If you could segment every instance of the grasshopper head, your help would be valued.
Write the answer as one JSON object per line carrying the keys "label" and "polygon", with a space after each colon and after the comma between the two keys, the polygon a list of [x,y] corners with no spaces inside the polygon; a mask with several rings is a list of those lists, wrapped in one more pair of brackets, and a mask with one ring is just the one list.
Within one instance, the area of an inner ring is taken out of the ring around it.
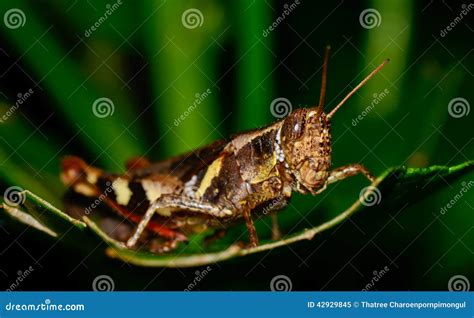
{"label": "grasshopper head", "polygon": [[386,60],[376,68],[344,97],[339,104],[334,107],[328,114],[324,114],[324,108],[326,87],[327,69],[330,49],[328,46],[325,53],[322,71],[322,77],[320,99],[318,106],[305,109],[299,109],[289,114],[283,122],[280,133],[280,142],[284,158],[288,171],[294,177],[293,189],[300,192],[305,193],[309,192],[315,194],[326,185],[329,176],[329,172],[331,157],[331,147],[330,120],[342,105],[361,87],[390,61]]}
{"label": "grasshopper head", "polygon": [[281,145],[287,167],[295,180],[294,186],[295,190],[304,193],[310,192],[314,193],[324,185],[329,174],[331,150],[331,146],[330,123],[325,114],[315,109],[299,109],[291,113],[284,121],[281,130]]}

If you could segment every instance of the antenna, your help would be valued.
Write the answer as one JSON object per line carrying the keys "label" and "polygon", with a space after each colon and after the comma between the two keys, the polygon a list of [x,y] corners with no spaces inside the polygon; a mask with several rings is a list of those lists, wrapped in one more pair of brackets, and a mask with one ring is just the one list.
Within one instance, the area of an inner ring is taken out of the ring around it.
{"label": "antenna", "polygon": [[337,106],[333,108],[329,114],[328,113],[327,117],[329,120],[345,102],[358,90],[365,84],[376,74],[391,60],[387,59],[385,61],[376,68],[366,77],[350,92],[345,96]]}
{"label": "antenna", "polygon": [[320,94],[320,98],[319,103],[317,108],[318,112],[322,112],[324,107],[326,91],[327,81],[327,71],[329,58],[331,47],[328,45],[325,50],[322,69],[321,87]]}

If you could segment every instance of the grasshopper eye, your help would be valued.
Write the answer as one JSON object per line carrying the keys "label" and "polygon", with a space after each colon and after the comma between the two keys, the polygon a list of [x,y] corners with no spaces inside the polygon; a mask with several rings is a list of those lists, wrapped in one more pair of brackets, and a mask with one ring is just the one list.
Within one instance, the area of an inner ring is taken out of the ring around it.
{"label": "grasshopper eye", "polygon": [[305,119],[306,115],[304,110],[300,110],[293,113],[288,117],[285,120],[283,127],[283,132],[285,137],[291,140],[295,140],[300,138],[303,135],[305,127],[306,120]]}

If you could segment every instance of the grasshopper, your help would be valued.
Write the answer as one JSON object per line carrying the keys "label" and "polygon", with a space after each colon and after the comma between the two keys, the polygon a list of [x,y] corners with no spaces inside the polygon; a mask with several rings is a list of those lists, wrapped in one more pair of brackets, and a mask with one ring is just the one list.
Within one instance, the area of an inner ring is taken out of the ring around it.
{"label": "grasshopper", "polygon": [[316,195],[325,190],[328,185],[357,174],[363,174],[370,182],[374,181],[373,175],[362,164],[350,164],[331,170],[331,143],[330,120],[345,102],[390,60],[385,60],[354,88],[327,115],[324,110],[329,50],[328,46],[324,56],[319,104],[313,107],[297,109],[284,118],[265,127],[236,134],[227,140],[220,140],[209,145],[170,159],[154,163],[139,157],[126,162],[127,171],[121,175],[107,173],[96,167],[90,166],[78,157],[70,156],[63,159],[62,164],[61,179],[76,192],[87,197],[100,197],[109,208],[136,224],[136,228],[126,242],[126,247],[135,248],[143,232],[149,230],[165,240],[161,251],[169,251],[176,247],[179,242],[187,240],[188,235],[210,229],[225,229],[237,222],[244,220],[247,228],[251,247],[258,246],[258,236],[254,226],[253,219],[262,215],[262,211],[271,203],[274,239],[279,232],[275,212],[284,209],[293,192]]}

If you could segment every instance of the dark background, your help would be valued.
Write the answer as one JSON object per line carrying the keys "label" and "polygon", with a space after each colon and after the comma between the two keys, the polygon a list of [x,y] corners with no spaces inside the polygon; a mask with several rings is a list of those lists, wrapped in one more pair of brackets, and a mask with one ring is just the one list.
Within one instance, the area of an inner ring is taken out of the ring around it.
{"label": "dark background", "polygon": [[[326,109],[330,109],[373,68],[389,56],[391,63],[343,107],[333,120],[333,162],[335,167],[354,162],[361,162],[377,175],[392,166],[423,167],[433,165],[454,165],[474,158],[473,113],[456,119],[448,113],[448,104],[453,98],[461,97],[473,104],[472,11],[442,37],[441,33],[461,12],[463,3],[455,1],[300,1],[299,5],[266,37],[262,33],[284,12],[284,1],[126,1],[88,38],[84,32],[98,20],[112,1],[3,1],[0,6],[2,16],[11,8],[20,8],[27,18],[23,27],[12,29],[0,24],[0,116],[16,102],[18,94],[32,89],[34,93],[0,127],[0,182],[3,190],[14,184],[31,190],[61,208],[64,189],[58,177],[60,157],[73,153],[96,165],[117,172],[123,171],[123,161],[135,155],[145,155],[155,160],[186,151],[241,130],[263,126],[273,121],[269,106],[275,98],[284,97],[291,101],[293,108],[314,105],[318,102],[323,48],[330,43],[333,53],[330,62]],[[473,281],[474,257],[474,192],[470,191],[444,215],[439,212],[461,189],[462,183],[473,180],[471,174],[412,206],[374,208],[355,216],[311,241],[213,265],[212,270],[195,290],[268,290],[271,279],[277,275],[286,275],[291,279],[294,290],[362,290],[385,266],[389,269],[371,290],[446,290],[451,276],[462,275]],[[56,240],[9,221],[2,212],[0,216],[0,283],[5,290],[17,278],[17,272],[32,266],[34,270],[17,290],[90,290],[94,277],[104,274],[113,278],[116,290],[183,290],[194,278],[196,269],[141,268],[106,258],[102,246],[88,246],[86,241]],[[367,182],[361,177],[355,177],[332,186],[318,197],[296,196],[291,207],[282,212],[283,229],[313,226],[343,210],[355,200]],[[106,96],[114,102],[114,114],[104,119],[93,116],[90,109],[95,99]],[[194,29],[185,28],[181,20],[183,12],[190,8],[200,9],[203,17],[202,25]],[[359,20],[360,14],[370,7],[380,13],[380,26],[364,29]],[[213,91],[177,128],[174,122],[193,102],[196,93]],[[356,125],[351,122],[386,88],[390,93]]]}

